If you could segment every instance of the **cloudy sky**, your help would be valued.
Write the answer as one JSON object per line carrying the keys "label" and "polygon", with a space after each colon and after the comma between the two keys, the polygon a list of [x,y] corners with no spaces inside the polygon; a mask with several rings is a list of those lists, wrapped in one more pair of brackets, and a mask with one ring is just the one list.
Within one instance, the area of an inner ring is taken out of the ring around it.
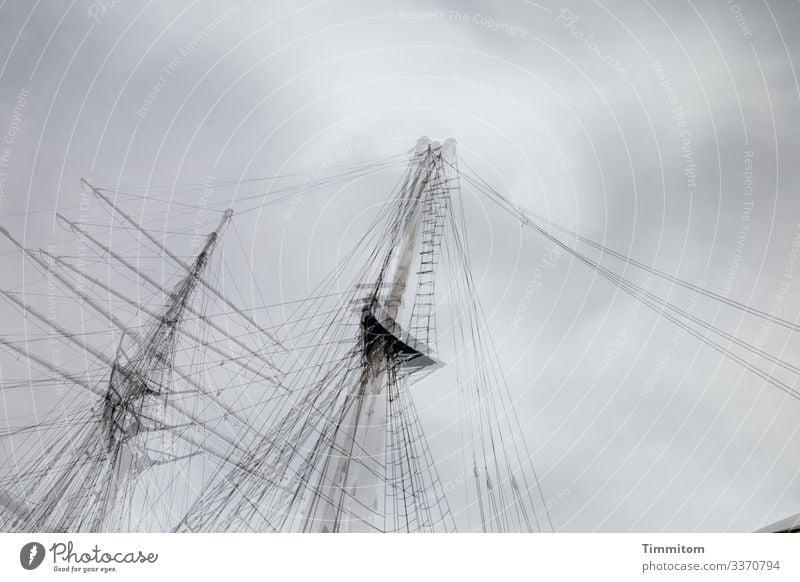
{"label": "cloudy sky", "polygon": [[[786,2],[569,2],[489,1],[139,2],[104,0],[54,3],[7,0],[0,5],[0,223],[33,247],[64,239],[53,212],[79,205],[81,177],[107,187],[180,184],[298,173],[299,181],[330,162],[351,163],[403,153],[422,135],[458,139],[460,158],[505,196],[567,228],[659,269],[794,322],[799,316],[800,272],[795,273],[793,241],[800,231],[800,126],[800,91],[795,66],[800,44],[800,6]],[[547,243],[469,189],[464,190],[474,273],[510,388],[520,400],[520,414],[557,531],[750,531],[800,510],[798,463],[800,403],[684,333],[564,253],[543,269]],[[238,225],[261,268],[252,274],[276,301],[299,298],[335,263],[337,250],[355,240],[364,212],[384,200],[398,175],[388,172],[364,189],[343,189],[326,198],[309,197],[251,214]],[[797,365],[800,340],[776,326],[763,330],[759,321],[654,282],[651,290],[753,344]],[[447,410],[422,393],[420,410],[434,432]],[[629,269],[629,279],[642,285],[645,275]],[[619,273],[624,267],[604,258]]]}

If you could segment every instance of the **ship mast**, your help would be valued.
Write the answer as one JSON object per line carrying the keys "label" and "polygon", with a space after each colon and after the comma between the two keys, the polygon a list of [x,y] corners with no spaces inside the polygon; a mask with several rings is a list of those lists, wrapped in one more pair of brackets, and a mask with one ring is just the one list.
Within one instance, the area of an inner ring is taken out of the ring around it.
{"label": "ship mast", "polygon": [[[163,308],[152,318],[149,330],[135,342],[135,351],[123,361],[122,349],[113,359],[83,343],[65,330],[60,330],[67,340],[79,343],[97,359],[111,367],[110,376],[105,387],[94,385],[34,358],[39,363],[66,379],[74,382],[98,395],[100,400],[92,413],[96,418],[78,440],[67,444],[62,453],[69,459],[62,459],[67,471],[51,479],[42,479],[25,497],[38,500],[33,509],[27,509],[5,493],[0,503],[18,517],[14,527],[21,530],[52,531],[101,531],[105,528],[106,518],[124,489],[123,485],[145,467],[178,460],[187,456],[165,454],[162,458],[155,458],[137,441],[169,431],[176,416],[194,422],[193,413],[177,400],[170,398],[175,370],[174,354],[181,325],[190,301],[224,229],[233,214],[230,210],[225,212],[217,228],[207,236],[206,241],[185,275],[169,294]],[[28,313],[44,321],[44,316],[12,295],[5,293],[9,299],[19,304]],[[5,235],[18,245],[5,230]]]}
{"label": "ship mast", "polygon": [[[443,183],[455,159],[455,140],[449,139],[442,145],[421,137],[411,156],[411,173],[403,191],[400,237],[396,245],[385,257],[384,266],[361,313],[362,355],[362,368],[358,381],[347,397],[349,401],[330,446],[319,488],[308,502],[303,530],[315,532],[366,531],[381,530],[386,512],[384,475],[389,456],[386,451],[391,439],[389,424],[390,402],[397,398],[398,376],[437,365],[428,348],[401,327],[399,321],[407,302],[410,275],[414,265],[420,262],[423,231],[435,191],[430,185]],[[422,269],[416,275],[432,277],[433,273]],[[381,289],[389,287],[382,301]]]}

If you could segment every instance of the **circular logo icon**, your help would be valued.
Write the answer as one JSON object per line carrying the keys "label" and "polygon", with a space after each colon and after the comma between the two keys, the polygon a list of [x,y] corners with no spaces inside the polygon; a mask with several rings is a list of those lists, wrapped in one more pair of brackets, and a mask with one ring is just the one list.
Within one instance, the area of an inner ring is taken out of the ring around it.
{"label": "circular logo icon", "polygon": [[32,570],[40,566],[44,559],[45,555],[45,549],[43,545],[37,542],[30,542],[23,546],[20,552],[20,562],[23,568],[27,570]]}

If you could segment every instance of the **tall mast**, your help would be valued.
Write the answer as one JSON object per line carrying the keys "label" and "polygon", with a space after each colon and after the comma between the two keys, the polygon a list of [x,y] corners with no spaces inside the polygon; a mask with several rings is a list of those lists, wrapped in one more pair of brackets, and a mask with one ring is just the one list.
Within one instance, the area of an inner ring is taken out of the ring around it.
{"label": "tall mast", "polygon": [[[90,189],[97,197],[108,205],[120,216],[149,240],[164,254],[190,273],[193,267],[169,250],[164,243],[160,241],[138,223],[127,213],[95,187],[82,177],[81,183]],[[200,280],[200,284],[224,303],[262,334],[269,339],[277,346],[286,351],[285,346],[271,333],[262,327],[246,312],[241,310],[227,297],[214,287],[204,280]],[[224,214],[229,217],[230,210]],[[223,223],[228,219],[223,218]]]}
{"label": "tall mast", "polygon": [[179,328],[189,303],[223,231],[232,216],[232,211],[227,209],[216,229],[208,235],[202,248],[180,283],[173,289],[162,311],[138,346],[137,350],[123,363],[118,355],[114,363],[104,401],[102,416],[103,427],[106,432],[105,442],[109,458],[118,462],[123,459],[126,465],[109,471],[110,484],[99,483],[99,489],[104,493],[91,528],[93,532],[102,527],[106,513],[111,507],[117,495],[119,481],[136,471],[141,464],[141,454],[139,459],[133,458],[127,445],[142,431],[161,431],[169,428],[170,424],[165,405],[169,399],[174,378],[174,357]]}
{"label": "tall mast", "polygon": [[[126,481],[147,465],[160,464],[161,460],[148,458],[147,447],[138,447],[134,439],[148,438],[170,429],[175,414],[193,421],[192,412],[184,411],[181,403],[170,398],[174,376],[174,357],[179,329],[190,301],[232,212],[227,210],[216,229],[207,236],[205,243],[186,274],[171,292],[161,311],[153,318],[150,329],[136,343],[134,353],[123,362],[121,352],[112,358],[88,345],[84,345],[99,361],[107,363],[112,370],[105,389],[48,365],[46,361],[33,359],[67,379],[89,389],[101,398],[93,412],[94,417],[67,446],[56,445],[59,462],[49,458],[48,464],[66,466],[66,471],[39,479],[25,495],[37,501],[30,510],[13,512],[19,517],[16,527],[26,531],[98,531],[103,529],[108,513],[114,505]],[[43,317],[24,304],[23,308],[39,317]],[[173,460],[188,457],[175,454]],[[18,302],[15,296],[8,294],[9,299]],[[62,330],[68,339],[74,339]]]}
{"label": "tall mast", "polygon": [[414,265],[418,263],[421,238],[428,199],[432,195],[431,184],[442,180],[455,157],[455,140],[447,140],[444,146],[422,137],[418,142],[410,161],[410,174],[402,195],[400,236],[386,258],[381,276],[389,284],[385,299],[381,301],[379,290],[384,286],[378,280],[374,293],[361,312],[361,331],[363,339],[362,367],[358,382],[345,398],[349,400],[330,447],[318,489],[309,500],[302,530],[316,532],[373,531],[382,529],[387,508],[385,502],[385,473],[388,460],[386,453],[389,423],[389,401],[396,397],[398,373],[436,365],[426,348],[418,349],[416,340],[401,328],[399,319],[408,300],[409,279]]}

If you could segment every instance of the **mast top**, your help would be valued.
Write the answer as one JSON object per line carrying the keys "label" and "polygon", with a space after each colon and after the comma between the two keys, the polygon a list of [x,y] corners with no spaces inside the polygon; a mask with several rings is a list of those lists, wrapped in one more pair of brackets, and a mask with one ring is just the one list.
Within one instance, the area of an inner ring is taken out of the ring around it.
{"label": "mast top", "polygon": [[429,153],[443,158],[448,163],[453,163],[455,159],[455,154],[457,143],[455,139],[451,137],[446,139],[443,143],[438,141],[433,141],[427,136],[422,136],[417,141],[415,146],[409,153],[411,158],[424,156]]}

